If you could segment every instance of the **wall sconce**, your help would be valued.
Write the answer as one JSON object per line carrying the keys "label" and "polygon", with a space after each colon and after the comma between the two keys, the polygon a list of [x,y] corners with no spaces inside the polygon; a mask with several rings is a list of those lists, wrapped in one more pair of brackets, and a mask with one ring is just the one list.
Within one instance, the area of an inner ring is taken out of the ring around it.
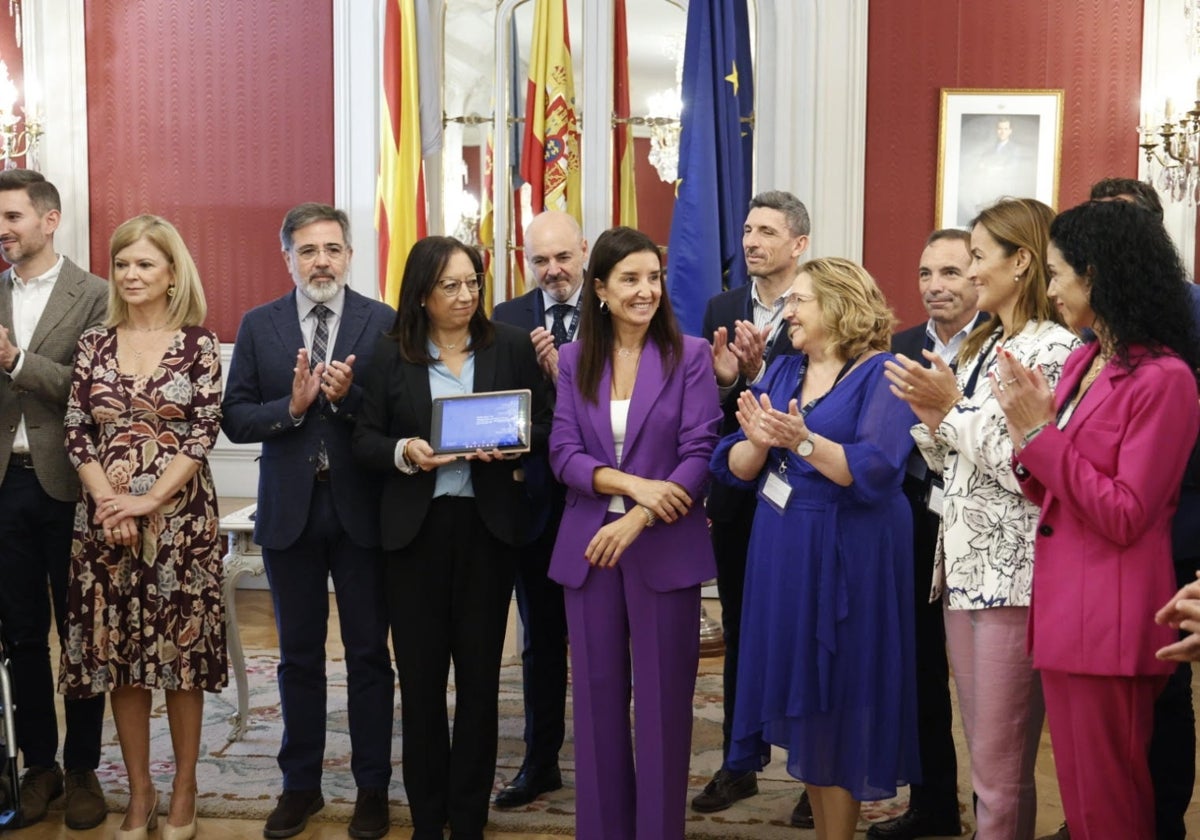
{"label": "wall sconce", "polygon": [[1176,115],[1173,99],[1167,98],[1161,119],[1147,113],[1143,114],[1142,123],[1138,128],[1141,148],[1147,161],[1147,182],[1153,185],[1167,199],[1174,202],[1186,201],[1193,206],[1200,200],[1200,79],[1197,79],[1196,100],[1191,110]]}
{"label": "wall sconce", "polygon": [[[39,105],[33,93],[35,87],[31,82],[26,85],[27,93],[25,106],[19,113],[15,106],[19,93],[9,74],[6,62],[0,59],[0,157],[3,161],[3,170],[16,168],[16,158],[25,157],[26,166],[31,169],[38,169],[37,152],[44,129]],[[23,127],[18,127],[23,122]]]}

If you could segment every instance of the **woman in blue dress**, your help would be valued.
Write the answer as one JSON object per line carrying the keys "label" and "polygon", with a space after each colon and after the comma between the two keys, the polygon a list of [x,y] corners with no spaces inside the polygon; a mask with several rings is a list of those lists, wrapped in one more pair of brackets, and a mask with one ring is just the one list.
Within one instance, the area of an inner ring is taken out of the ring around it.
{"label": "woman in blue dress", "polygon": [[894,318],[875,282],[859,265],[843,259],[819,259],[802,265],[785,308],[788,338],[802,354],[777,358],[758,385],[740,396],[737,416],[742,429],[719,442],[711,464],[718,480],[759,490],[748,558],[736,703],[729,763],[735,770],[759,770],[769,761],[771,744],[788,750],[788,772],[808,785],[819,839],[852,838],[861,801],[893,797],[897,785],[918,780],[913,652],[911,511],[901,491],[914,415],[891,396],[883,371]]}

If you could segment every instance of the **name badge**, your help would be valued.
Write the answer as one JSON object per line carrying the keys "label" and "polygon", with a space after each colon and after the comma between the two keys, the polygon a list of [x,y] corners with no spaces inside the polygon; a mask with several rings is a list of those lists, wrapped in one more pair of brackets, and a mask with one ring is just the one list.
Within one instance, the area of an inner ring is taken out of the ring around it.
{"label": "name badge", "polygon": [[773,470],[766,476],[760,491],[760,497],[769,504],[776,513],[783,514],[786,508],[793,489],[783,477]]}
{"label": "name badge", "polygon": [[944,489],[941,483],[931,483],[929,489],[927,501],[927,510],[941,518],[943,511]]}

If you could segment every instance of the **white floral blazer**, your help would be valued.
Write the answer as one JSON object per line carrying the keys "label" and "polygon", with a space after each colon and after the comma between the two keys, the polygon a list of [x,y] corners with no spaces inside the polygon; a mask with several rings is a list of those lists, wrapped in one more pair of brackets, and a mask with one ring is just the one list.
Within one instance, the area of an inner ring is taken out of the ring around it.
{"label": "white floral blazer", "polygon": [[[929,468],[942,473],[944,482],[943,511],[934,568],[931,602],[944,594],[951,610],[1030,605],[1034,541],[1039,509],[1023,496],[1011,466],[1013,447],[1001,408],[992,393],[987,374],[997,366],[996,341],[991,338],[983,347],[984,356],[972,395],[952,408],[934,434],[923,423],[912,427],[912,435]],[[1004,342],[1004,346],[1027,367],[1040,366],[1052,389],[1056,385],[1067,357],[1080,341],[1066,329],[1050,321],[1029,321],[1021,332]],[[963,392],[979,361],[977,357],[960,363],[956,377]]]}

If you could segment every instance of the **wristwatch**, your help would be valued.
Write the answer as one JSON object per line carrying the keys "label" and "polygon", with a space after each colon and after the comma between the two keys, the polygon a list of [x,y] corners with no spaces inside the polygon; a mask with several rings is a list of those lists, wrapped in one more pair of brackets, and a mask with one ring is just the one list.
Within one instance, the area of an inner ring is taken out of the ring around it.
{"label": "wristwatch", "polygon": [[798,443],[794,450],[800,457],[806,458],[812,454],[814,450],[814,445],[813,434],[810,432],[806,438]]}

